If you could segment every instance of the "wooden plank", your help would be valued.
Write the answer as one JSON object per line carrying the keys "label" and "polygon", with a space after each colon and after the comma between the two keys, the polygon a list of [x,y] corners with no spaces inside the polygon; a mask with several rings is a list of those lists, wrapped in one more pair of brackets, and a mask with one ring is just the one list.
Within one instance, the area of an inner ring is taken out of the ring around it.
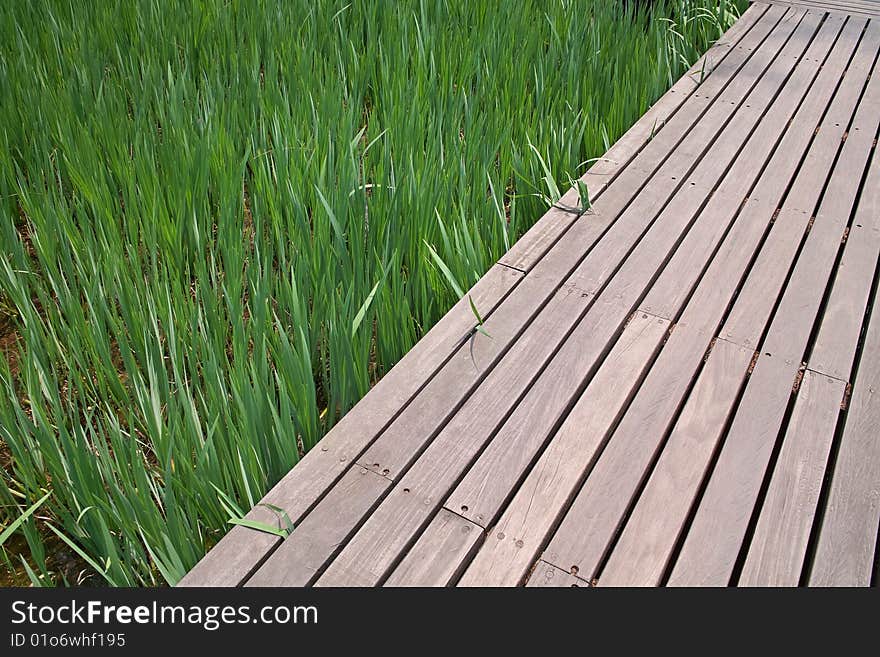
{"label": "wooden plank", "polygon": [[[572,366],[577,356],[562,350],[534,387],[495,437],[490,445],[451,496],[449,508],[484,526],[492,521],[498,509],[544,442],[547,433],[569,402],[571,383],[588,374]],[[625,280],[630,273],[626,267],[650,268],[651,254],[669,252],[706,195],[706,188],[714,184],[737,153],[736,148],[720,146],[713,146],[713,163],[699,169],[712,172],[695,174],[690,183],[681,189],[617,275]],[[750,144],[760,158],[740,157],[745,170],[729,178],[734,186],[746,186],[731,193],[718,193],[715,198],[722,208],[736,207],[729,196],[737,199],[743,194],[759,171],[770,149],[765,147],[766,136],[762,133]],[[789,81],[797,89],[807,89],[826,52],[834,42],[842,21],[827,21],[807,54],[815,57],[804,67],[808,74],[794,77]],[[730,135],[726,142],[738,143],[760,117],[756,112],[745,121],[736,120],[727,126],[724,135]],[[773,107],[787,108],[788,113],[771,111],[774,129],[779,132],[786,126],[797,105],[797,97],[793,96]],[[771,99],[777,80],[773,78],[768,85],[759,85],[748,99],[759,110]],[[622,249],[636,238],[631,232],[616,239],[615,248]],[[590,289],[596,287],[588,275],[575,279],[578,286]],[[606,273],[600,261],[584,271]],[[714,226],[719,222],[713,218],[702,223]],[[606,239],[623,223],[619,219]],[[568,348],[575,350],[580,348],[572,341]],[[595,253],[602,256],[606,253],[604,249]]]}
{"label": "wooden plank", "polygon": [[623,520],[633,494],[638,488],[672,422],[711,340],[711,335],[677,324],[633,401],[598,458],[543,554],[543,559],[564,569],[576,570],[580,577],[591,580],[595,577]]}
{"label": "wooden plank", "polygon": [[[474,331],[475,321],[469,302],[470,296],[488,322],[495,308],[521,278],[523,274],[497,264],[430,330],[312,450],[261,499],[261,504],[270,504],[285,509],[293,522],[297,522],[321,497],[362,451],[424,385],[460,344],[463,337]],[[180,581],[179,586],[238,586],[280,543],[280,538],[237,525]],[[246,517],[251,520],[270,523],[277,522],[275,515],[264,507],[256,506]]]}
{"label": "wooden plank", "polygon": [[[553,428],[576,400],[602,355],[593,348],[583,346],[587,341],[601,345],[610,338],[609,331],[617,330],[614,325],[591,324],[587,317],[583,329],[567,341],[494,437],[489,445],[452,494],[449,508],[483,526],[493,521],[502,505],[550,436]],[[675,197],[648,234],[631,254],[603,295],[611,297],[624,308],[632,308],[653,278],[652,274],[663,266],[663,259],[675,246],[706,194],[704,189],[687,186]]]}
{"label": "wooden plank", "polygon": [[[627,413],[587,480],[585,485],[542,558],[563,568],[576,566],[583,577],[591,579],[601,565],[624,517],[632,496],[638,489],[682,403],[716,327],[736,290],[736,285],[750,261],[751,251],[742,249],[743,243],[734,241],[717,263],[713,262]],[[753,250],[762,231],[752,231],[759,236],[751,241]],[[749,233],[741,231],[734,238],[750,237]],[[816,47],[830,47],[826,41]]]}
{"label": "wooden plank", "polygon": [[[642,313],[636,313],[546,450],[532,469],[460,581],[461,586],[516,586],[527,575],[546,538],[614,423],[634,393],[667,331],[670,322]],[[448,500],[447,507],[462,513],[475,513],[486,522],[493,522],[492,517],[483,515],[496,512],[495,506],[484,512],[480,506],[470,508],[471,496],[481,492],[467,490],[461,495],[459,487]],[[501,474],[506,464],[501,453],[487,462],[487,472]],[[479,479],[487,487],[492,486],[492,477]],[[509,486],[497,493],[501,498],[509,494]],[[545,403],[554,396],[541,393],[540,397]],[[509,449],[513,452],[520,452],[514,443]]]}
{"label": "wooden plank", "polygon": [[[880,12],[880,2],[877,0],[815,0],[817,2],[831,6],[846,8],[863,9]],[[797,0],[795,1],[808,3],[815,1],[813,0]]]}
{"label": "wooden plank", "polygon": [[320,513],[307,514],[304,519],[246,582],[245,586],[286,587],[302,587],[311,583],[355,527],[358,520],[365,515],[391,485],[390,481],[363,468],[351,468],[318,504],[316,508]]}
{"label": "wooden plank", "polygon": [[[642,304],[642,309],[662,317],[673,318],[703,272],[705,264],[737,216],[747,217],[753,214],[770,217],[786,188],[782,183],[792,176],[819,125],[854,50],[866,21],[860,19],[848,21],[828,57],[823,61],[815,47],[835,37],[833,26],[842,24],[842,19],[827,19],[810,52],[788,82],[789,89],[809,89],[792,119],[794,95],[782,94],[766,114],[741,155],[737,158],[727,176],[723,187],[725,194],[715,194],[708,202],[703,212],[716,220],[701,222],[690,232]],[[768,174],[752,187],[770,152],[772,157],[767,165]],[[855,91],[844,124],[849,122],[862,82]],[[746,205],[739,215],[734,211],[747,196]],[[832,108],[830,116],[838,116]]]}
{"label": "wooden plank", "polygon": [[406,586],[448,586],[458,578],[465,563],[472,557],[482,539],[482,528],[454,513],[441,509],[424,533],[394,571],[384,585],[397,587]]}
{"label": "wooden plank", "polygon": [[[775,55],[782,44],[777,40],[780,34],[788,35],[796,24],[804,15],[803,11],[784,11],[782,7],[771,7],[761,18],[757,25],[734,47],[732,51],[699,86],[689,99],[685,109],[675,114],[663,129],[651,139],[614,182],[611,188],[628,189],[633,186],[633,180],[638,181],[636,174],[640,172],[648,173],[654,170],[659,162],[663,161],[662,155],[680,146],[684,135],[689,135],[690,126],[704,118],[707,111],[718,103],[731,102],[729,98],[721,99],[721,95],[730,90],[730,83],[735,80],[740,85],[743,79],[753,75],[755,80],[760,74],[753,71],[764,69],[759,65],[757,70],[754,56],[760,52]],[[751,68],[744,68],[747,62]]]}
{"label": "wooden plank", "polygon": [[847,240],[848,246],[838,267],[830,297],[825,307],[820,329],[808,360],[808,368],[848,382],[862,330],[862,326],[871,290],[872,277],[865,274],[875,268],[880,250],[880,157],[875,150],[869,170]]}
{"label": "wooden plank", "polygon": [[[750,6],[729,30],[611,147],[581,178],[587,187],[592,205],[597,200],[617,175],[667,123],[686,102],[701,82],[708,77],[766,12],[768,5],[759,4]],[[576,186],[569,189],[557,203],[523,235],[498,262],[525,271],[530,270],[568,229],[579,216],[579,192]],[[722,77],[727,73],[731,78],[736,69],[722,69],[716,77]]]}
{"label": "wooden plank", "polygon": [[715,449],[722,436],[753,356],[752,352],[727,342],[717,340],[673,429],[660,457],[625,526],[620,538],[598,578],[599,586],[655,586],[660,584],[676,542],[686,522],[690,509]]}
{"label": "wooden plank", "polygon": [[[838,93],[812,145],[788,196],[776,219],[766,245],[752,269],[740,295],[741,299],[748,299],[748,303],[740,302],[732,309],[720,333],[725,339],[750,348],[756,348],[763,332],[766,320],[772,312],[782,285],[803,238],[803,234],[809,225],[828,173],[834,164],[833,155],[841,143],[872,67],[880,40],[880,25],[871,23],[847,71]],[[862,109],[862,117],[853,126],[853,139],[861,136],[865,114]],[[756,194],[753,202],[760,202],[762,194]],[[801,353],[791,357],[801,358]]]}
{"label": "wooden plank", "polygon": [[526,584],[527,587],[541,587],[548,588],[571,587],[587,587],[588,583],[565,571],[543,561],[539,561],[536,565]]}
{"label": "wooden plank", "polygon": [[[735,49],[735,54],[753,53],[747,64],[741,67],[729,83],[722,84],[723,78],[708,77],[689,101],[687,114],[679,112],[661,133],[655,136],[617,178],[603,201],[616,201],[615,196],[625,190],[638,190],[633,206],[627,209],[635,214],[643,211],[638,206],[646,190],[640,190],[644,180],[655,168],[654,162],[661,153],[674,148],[674,156],[661,168],[668,197],[683,185],[684,178],[695,169],[694,165],[737,109],[767,68],[774,60],[794,29],[804,17],[804,13],[795,11],[780,15],[773,12],[780,8],[771,8],[760,22]],[[701,118],[688,131],[681,125],[690,113],[697,113]],[[716,69],[716,75],[721,69],[732,68],[739,63],[732,54]],[[778,21],[768,36],[763,36],[770,21]],[[755,43],[764,37],[759,46]]]}
{"label": "wooden plank", "polygon": [[857,14],[876,14],[880,8],[876,3],[870,2],[864,2],[857,0],[850,2],[842,2],[838,0],[766,0],[771,4],[777,4],[787,6],[795,6],[813,9],[824,10],[838,14],[854,13]]}
{"label": "wooden plank", "polygon": [[817,6],[822,7],[824,6],[846,8],[850,7],[861,9],[876,10],[880,11],[880,3],[876,0],[764,0],[772,4],[797,4],[802,6],[811,7]]}
{"label": "wooden plank", "polygon": [[[371,555],[363,560],[378,563],[381,557],[390,568],[398,553],[406,548],[412,535],[408,528],[412,522],[427,523],[441,502],[433,491],[441,472],[446,476],[466,462],[479,437],[490,434],[511,405],[515,404],[520,391],[526,388],[535,374],[534,363],[544,361],[562,341],[584,307],[585,299],[579,291],[564,286],[546,309],[553,322],[545,321],[543,331],[528,333],[518,340],[502,364],[492,371],[481,388],[482,393],[470,397],[435,439],[413,469],[405,472],[396,488],[407,491],[402,497],[389,496],[367,521],[365,525],[321,579],[325,581],[334,575],[334,565],[342,558],[349,561],[358,561],[355,557],[359,550]],[[592,314],[614,322],[621,311],[610,306],[606,311]],[[377,452],[371,449],[365,456],[364,464],[384,466]],[[420,462],[428,470],[426,486],[414,484],[422,471],[418,466]],[[360,539],[364,534],[378,533],[374,539]],[[366,578],[373,576],[367,572],[359,572],[357,577]],[[466,442],[461,440],[462,434],[476,437]],[[396,530],[390,533],[386,525],[389,521]],[[393,510],[395,504],[402,504],[405,509]],[[416,436],[424,443],[430,437]]]}
{"label": "wooden plank", "polygon": [[829,454],[841,408],[846,384],[840,380],[806,371],[800,384],[796,403],[760,514],[738,584],[742,586],[797,586],[803,567]]}
{"label": "wooden plank", "polygon": [[[782,420],[798,370],[798,364],[762,355],[758,359],[729,433],[725,445],[734,437],[741,435],[750,437],[753,444],[771,450],[782,424]],[[723,561],[714,556],[714,551],[727,544],[741,544],[743,531],[737,531],[740,525],[748,522],[751,511],[750,506],[744,518],[737,517],[729,527],[730,515],[716,517],[704,512],[708,490],[700,505],[697,516],[668,581],[669,586],[684,586],[727,585],[737,554],[726,553]],[[758,448],[752,452],[738,451],[735,467],[759,470],[759,478],[764,474],[761,466],[763,454]],[[747,485],[741,487],[732,482],[723,492],[731,497],[753,494]],[[711,537],[700,543],[698,536]]]}
{"label": "wooden plank", "polygon": [[870,586],[877,545],[878,523],[880,519],[880,449],[877,438],[880,421],[880,302],[875,299],[867,331],[860,364],[849,402],[846,419],[837,454],[808,580],[809,586]]}
{"label": "wooden plank", "polygon": [[[860,131],[852,132],[843,147],[816,218],[772,322],[762,350],[774,362],[788,365],[776,375],[758,365],[748,384],[745,396],[721,452],[669,583],[726,585],[731,575],[754,508],[787,406],[781,399],[790,384],[791,368],[796,367],[802,358],[836,258],[844,228],[849,217],[880,119],[875,110],[880,102],[880,78],[873,76],[853,121]],[[764,395],[750,396],[752,387],[764,389]]]}

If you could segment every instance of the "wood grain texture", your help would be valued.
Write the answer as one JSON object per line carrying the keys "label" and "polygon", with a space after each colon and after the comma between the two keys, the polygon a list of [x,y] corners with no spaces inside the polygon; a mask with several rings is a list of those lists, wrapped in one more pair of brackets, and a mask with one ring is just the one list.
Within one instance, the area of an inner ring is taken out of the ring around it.
{"label": "wood grain texture", "polygon": [[286,587],[302,587],[311,583],[351,532],[360,518],[364,516],[390,486],[390,481],[363,468],[354,467],[348,470],[342,478],[318,504],[313,513],[307,515],[304,519],[248,580],[245,586]]}
{"label": "wood grain texture", "polygon": [[[873,138],[866,140],[858,135],[846,140],[816,218],[773,319],[762,349],[767,358],[758,362],[695,517],[670,580],[674,584],[726,585],[733,571],[787,407],[793,376],[802,358],[836,260],[842,234],[856,197]],[[875,134],[880,116],[863,103],[880,101],[880,84],[876,75],[869,83],[854,120],[863,133]]]}
{"label": "wood grain texture", "polygon": [[[460,586],[516,586],[527,574],[556,520],[565,508],[618,416],[630,399],[656,351],[660,346],[668,328],[668,321],[638,312],[630,321],[620,338],[550,443],[515,494],[498,523],[493,526],[484,544],[460,581]],[[474,513],[479,518],[495,512],[509,492],[508,485],[503,490],[485,489],[457,489],[446,503],[461,513]],[[486,463],[488,474],[505,471],[506,461],[496,463],[508,453],[517,453],[521,450],[514,443],[508,452],[498,454]],[[488,487],[495,483],[491,477],[478,480]]]}
{"label": "wood grain texture", "polygon": [[[575,566],[585,578],[592,578],[606,556],[634,493],[638,488],[683,400],[709,343],[742,274],[749,264],[752,251],[744,250],[741,243],[725,252],[728,257],[713,263],[680,319],[675,331],[659,357],[634,401],[549,545],[544,555],[545,560],[565,568]],[[800,39],[793,39],[781,50],[785,55],[779,58],[781,71],[792,65],[789,57],[801,55],[819,21],[805,19],[799,26]],[[815,41],[819,53],[830,46],[829,39]],[[775,75],[775,84],[781,84],[786,77]],[[756,111],[760,112],[763,105],[756,103]],[[839,26],[829,28],[832,36]]]}
{"label": "wood grain texture", "polygon": [[722,436],[753,355],[751,351],[717,340],[673,429],[660,457],[625,526],[620,538],[598,578],[599,586],[656,586],[660,583],[715,449]]}
{"label": "wood grain texture", "polygon": [[880,520],[880,447],[878,443],[878,428],[880,424],[880,303],[875,299],[867,331],[861,360],[849,403],[843,433],[841,438],[808,582],[810,586],[870,586],[877,547],[877,533]]}
{"label": "wood grain texture", "polygon": [[476,550],[482,538],[482,528],[454,513],[441,509],[383,586],[399,587],[406,586],[448,586],[458,578],[464,565]]}
{"label": "wood grain texture", "polygon": [[676,326],[641,387],[595,464],[541,557],[546,561],[567,570],[576,568],[579,576],[590,581],[594,578],[622,522],[633,495],[643,478],[689,387],[711,339],[710,335],[702,334],[686,327]]}
{"label": "wood grain texture", "polygon": [[822,296],[831,276],[848,221],[858,194],[863,176],[880,120],[880,114],[875,109],[880,106],[880,76],[873,76],[869,83],[837,162],[829,180],[827,189],[800,255],[789,284],[776,311],[776,316],[789,320],[786,325],[774,320],[775,327],[767,335],[762,349],[771,353],[799,359],[803,356],[806,343],[822,301]]}
{"label": "wood grain texture", "polygon": [[527,587],[553,588],[569,587],[589,587],[588,583],[565,571],[543,561],[538,561],[526,584]]}
{"label": "wood grain texture", "polygon": [[[463,506],[469,507],[464,516],[484,526],[492,521],[501,505],[545,442],[552,428],[571,405],[598,362],[593,343],[604,344],[608,339],[611,326],[591,325],[589,315],[584,321],[585,329],[570,338],[494,438],[492,442],[453,495],[451,508],[457,512]],[[660,270],[699,207],[704,193],[698,188],[688,186],[679,192],[652,228],[638,244],[600,297],[612,299],[624,308],[632,308],[638,303],[643,291]],[[605,252],[597,249],[597,255]]]}
{"label": "wood grain texture", "polygon": [[738,584],[742,586],[797,586],[801,575],[831,446],[840,412],[846,385],[842,381],[807,371],[801,381],[796,402],[760,513]]}
{"label": "wood grain texture", "polygon": [[[738,302],[731,311],[720,334],[726,339],[749,348],[756,348],[798,250],[834,161],[831,155],[839,146],[864,88],[880,43],[880,25],[871,22],[831,107],[804,161],[800,172],[777,217],[767,242],[744,285],[740,298],[747,301]],[[875,133],[861,123],[870,122],[863,102],[844,146],[847,162],[860,160],[863,168],[866,149]],[[829,197],[823,206],[825,221],[815,220],[812,229],[828,224],[829,215],[837,234],[828,236],[829,244],[815,243],[814,249],[832,246],[841,239],[849,210],[835,205],[841,202]],[[850,167],[844,172],[835,172],[840,191],[831,195],[852,203],[852,188],[860,183]],[[799,343],[783,332],[779,340],[765,349],[776,355],[800,359],[803,353],[791,353],[788,345]],[[801,334],[810,331],[812,326],[792,327]],[[832,258],[837,253],[834,248],[826,250]],[[814,291],[808,286],[803,286],[805,295]],[[791,299],[788,303],[795,304],[805,301]],[[867,129],[871,136],[865,141],[864,134]],[[850,196],[843,195],[849,189]]]}
{"label": "wood grain texture", "polygon": [[[760,356],[750,378],[710,480],[668,582],[672,586],[724,586],[728,584],[764,473],[784,417],[799,364],[772,357]],[[718,471],[736,475],[718,476]]]}
{"label": "wood grain texture", "polygon": [[688,235],[642,304],[642,308],[659,316],[672,318],[703,271],[703,266],[741,210],[742,222],[749,222],[756,214],[762,226],[766,225],[764,217],[769,219],[785,190],[785,182],[792,178],[833,95],[856,45],[865,21],[848,21],[829,54],[828,50],[844,21],[830,19],[825,22],[810,49],[766,114],[731,167],[722,186],[711,196],[701,214],[710,216],[714,220],[701,222]]}
{"label": "wood grain texture", "polygon": [[872,277],[867,275],[876,265],[880,251],[880,157],[875,150],[847,239],[847,247],[837,269],[830,297],[824,309],[821,326],[808,361],[808,368],[845,381],[849,381],[855,354],[862,331],[862,326],[871,291]]}

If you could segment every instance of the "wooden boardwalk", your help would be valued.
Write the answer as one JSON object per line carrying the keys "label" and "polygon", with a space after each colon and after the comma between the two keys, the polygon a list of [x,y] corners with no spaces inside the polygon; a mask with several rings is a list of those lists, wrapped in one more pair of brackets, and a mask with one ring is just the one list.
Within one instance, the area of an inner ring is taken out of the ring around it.
{"label": "wooden boardwalk", "polygon": [[[869,0],[776,0],[752,4],[733,28],[584,176],[593,205],[581,214],[576,190],[569,191],[470,291],[489,336],[476,331],[468,299],[460,301],[262,501],[284,509],[297,526],[287,539],[237,525],[186,577],[181,585],[309,586],[869,585],[877,579],[880,488],[880,303],[876,303],[880,241],[880,156],[876,152],[880,115],[880,3]],[[277,525],[276,512],[259,505],[247,517]]]}

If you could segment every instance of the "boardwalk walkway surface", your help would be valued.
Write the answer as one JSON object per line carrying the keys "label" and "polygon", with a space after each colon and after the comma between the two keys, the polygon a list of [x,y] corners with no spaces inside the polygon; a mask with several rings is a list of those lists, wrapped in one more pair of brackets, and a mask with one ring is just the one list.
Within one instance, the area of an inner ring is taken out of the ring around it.
{"label": "boardwalk walkway surface", "polygon": [[[880,236],[880,156],[876,152],[880,113],[880,3],[869,0],[776,0],[754,3],[728,32],[584,177],[593,203],[581,214],[577,190],[570,191],[469,291],[488,333],[476,332],[469,301],[460,301],[262,501],[284,510],[297,526],[287,539],[237,525],[186,577],[181,585],[309,586],[867,585],[876,583],[880,482],[880,303],[876,303]],[[277,524],[276,512],[259,505],[247,517]]]}

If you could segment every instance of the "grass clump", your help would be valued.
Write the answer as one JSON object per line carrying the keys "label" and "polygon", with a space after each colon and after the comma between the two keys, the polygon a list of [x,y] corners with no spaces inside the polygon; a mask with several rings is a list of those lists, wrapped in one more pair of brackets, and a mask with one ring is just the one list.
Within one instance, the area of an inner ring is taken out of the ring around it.
{"label": "grass clump", "polygon": [[35,583],[63,582],[46,547],[63,541],[106,583],[148,586],[178,580],[228,528],[231,508],[249,509],[420,336],[467,290],[558,197],[559,185],[584,173],[582,163],[602,154],[730,23],[744,3],[674,0],[655,2],[650,12],[603,0],[497,3],[407,0],[393,4],[337,1],[157,0],[86,2],[38,0],[0,4],[0,312],[6,345],[0,360],[0,523],[23,533],[27,548],[3,554],[10,568],[24,567]]}

